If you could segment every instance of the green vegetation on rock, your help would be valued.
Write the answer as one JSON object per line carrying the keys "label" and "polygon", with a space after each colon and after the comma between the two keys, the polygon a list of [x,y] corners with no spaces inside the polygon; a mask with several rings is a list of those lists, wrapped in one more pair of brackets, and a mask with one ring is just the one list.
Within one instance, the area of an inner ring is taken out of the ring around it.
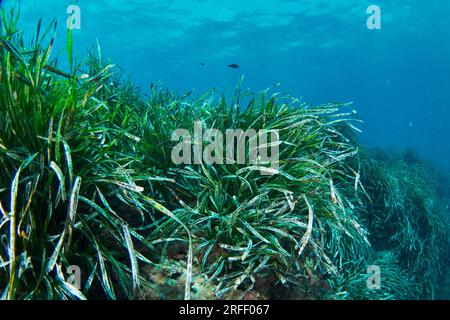
{"label": "green vegetation on rock", "polygon": [[[255,94],[243,91],[240,83],[231,99],[211,91],[199,97],[177,95],[157,85],[152,85],[150,94],[146,96],[114,72],[114,65],[105,63],[99,48],[92,49],[84,63],[75,63],[69,30],[67,49],[69,69],[63,72],[52,54],[55,24],[44,30],[39,22],[33,42],[25,46],[24,35],[17,27],[18,14],[2,12],[0,23],[0,228],[0,296],[4,299],[81,299],[88,298],[131,299],[234,298],[257,299],[405,299],[434,298],[442,278],[448,247],[448,236],[443,216],[442,197],[431,169],[410,154],[402,158],[360,149],[353,132],[358,122],[347,105],[335,104],[311,107],[290,96],[265,91]],[[204,128],[279,131],[279,169],[268,169],[267,164],[207,164],[175,165],[171,159],[173,130],[184,128],[190,130],[197,120]],[[380,266],[382,278],[381,290],[367,288],[367,268],[370,264]],[[74,264],[82,270],[81,289],[68,280],[67,269]],[[260,175],[264,168],[276,174]]]}

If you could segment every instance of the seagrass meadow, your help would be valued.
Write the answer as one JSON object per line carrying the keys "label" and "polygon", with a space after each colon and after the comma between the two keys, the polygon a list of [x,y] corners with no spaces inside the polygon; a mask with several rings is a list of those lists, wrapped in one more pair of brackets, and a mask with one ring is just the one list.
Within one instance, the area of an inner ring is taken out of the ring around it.
{"label": "seagrass meadow", "polygon": [[[274,88],[255,93],[244,89],[240,82],[232,95],[211,91],[199,96],[175,93],[158,84],[152,85],[149,94],[143,94],[132,82],[124,80],[114,66],[103,58],[99,47],[95,47],[83,58],[74,59],[70,29],[66,51],[67,66],[58,65],[58,55],[52,53],[56,23],[46,27],[39,21],[31,43],[18,27],[18,13],[2,11],[0,23],[0,298],[5,299],[403,299],[449,299],[448,262],[448,180],[412,150],[396,153],[368,149],[358,143],[358,121],[350,105],[337,103],[312,106],[286,94],[276,93]],[[266,164],[252,165],[208,164],[174,165],[171,158],[173,130],[190,127],[199,120],[205,128],[279,131],[279,168],[271,175],[260,175]],[[370,287],[373,266],[381,271],[379,288]],[[81,271],[80,283],[73,282],[67,270],[76,265]]]}

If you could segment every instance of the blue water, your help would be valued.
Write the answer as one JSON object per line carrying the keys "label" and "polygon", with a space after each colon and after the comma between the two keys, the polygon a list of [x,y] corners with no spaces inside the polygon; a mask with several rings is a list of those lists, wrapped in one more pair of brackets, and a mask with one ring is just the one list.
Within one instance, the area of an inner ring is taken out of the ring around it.
{"label": "blue water", "polygon": [[[241,77],[245,75],[244,87],[260,90],[279,82],[282,90],[313,104],[353,101],[363,121],[361,139],[365,145],[398,150],[407,147],[414,147],[426,158],[432,160],[445,171],[450,172],[450,0],[335,0],[331,1],[259,0],[142,0],[138,1],[100,0],[67,1],[63,0],[22,0],[22,23],[25,30],[33,34],[38,17],[43,17],[48,24],[54,16],[60,23],[56,46],[60,51],[65,45],[66,8],[73,2],[81,8],[81,30],[73,30],[77,53],[81,55],[98,40],[104,54],[120,66],[146,91],[151,82],[162,81],[166,87],[181,91],[195,89],[198,94],[212,87],[220,89],[233,88]],[[366,11],[369,5],[378,5],[381,9],[381,30],[369,30],[365,24],[369,15]],[[240,64],[240,69],[227,68],[230,63]],[[5,6],[13,4],[14,0],[3,0]]]}

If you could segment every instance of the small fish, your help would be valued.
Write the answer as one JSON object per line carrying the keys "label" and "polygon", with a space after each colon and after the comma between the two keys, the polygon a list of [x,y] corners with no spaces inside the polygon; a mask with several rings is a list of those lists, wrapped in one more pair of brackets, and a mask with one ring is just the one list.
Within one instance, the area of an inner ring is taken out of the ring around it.
{"label": "small fish", "polygon": [[193,91],[191,91],[193,90],[189,91],[181,97],[183,99],[189,97],[191,94],[192,96]]}
{"label": "small fish", "polygon": [[200,64],[198,65],[205,66],[205,63],[201,62],[198,63]]}
{"label": "small fish", "polygon": [[238,69],[240,66],[237,64],[231,64],[227,66],[234,69]]}

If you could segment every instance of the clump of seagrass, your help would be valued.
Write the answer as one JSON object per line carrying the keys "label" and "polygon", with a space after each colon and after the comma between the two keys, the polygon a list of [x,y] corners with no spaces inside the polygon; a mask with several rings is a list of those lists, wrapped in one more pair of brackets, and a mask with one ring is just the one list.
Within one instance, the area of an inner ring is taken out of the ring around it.
{"label": "clump of seagrass", "polygon": [[368,272],[367,266],[362,267],[358,270],[345,271],[340,277],[338,277],[332,285],[333,291],[329,291],[324,297],[330,299],[361,300],[404,300],[417,299],[416,295],[420,286],[406,269],[401,266],[394,251],[380,251],[373,254],[372,258],[368,261],[368,265],[379,268],[380,272],[380,278],[379,287],[375,287],[372,279],[374,272]]}
{"label": "clump of seagrass", "polygon": [[389,250],[395,255],[399,265],[408,275],[415,285],[411,289],[413,293],[412,298],[433,298],[441,282],[444,265],[448,250],[448,228],[445,222],[441,204],[442,199],[438,196],[437,188],[438,184],[438,177],[432,167],[416,156],[411,157],[411,151],[407,151],[403,157],[380,152],[372,152],[365,154],[364,159],[365,166],[364,181],[373,203],[368,207],[367,225],[371,235],[370,240],[376,250]]}
{"label": "clump of seagrass", "polygon": [[[2,242],[0,249],[0,298],[13,299],[83,299],[89,296],[105,298],[131,298],[143,281],[138,272],[138,263],[149,263],[148,259],[138,253],[136,247],[146,247],[144,238],[130,225],[131,221],[117,210],[123,207],[139,208],[137,197],[142,189],[135,184],[128,166],[134,159],[127,149],[134,136],[128,133],[128,106],[117,99],[108,103],[101,98],[108,93],[109,66],[98,66],[98,71],[82,81],[78,79],[79,66],[74,64],[70,31],[68,38],[69,73],[59,71],[51,54],[56,24],[43,31],[39,21],[34,42],[26,47],[21,31],[17,28],[18,14],[1,10],[0,30],[0,164],[2,168],[0,175],[0,235]],[[81,272],[81,289],[68,279],[72,274],[68,272],[69,266],[77,266]]]}
{"label": "clump of seagrass", "polygon": [[[338,130],[343,125],[352,126],[353,119],[349,113],[341,112],[346,106],[334,104],[308,108],[291,97],[275,95],[271,96],[266,92],[255,95],[241,93],[239,87],[229,104],[224,97],[217,98],[212,93],[193,100],[184,99],[155,87],[144,110],[144,121],[139,135],[143,137],[140,151],[143,167],[137,170],[145,170],[154,175],[145,188],[157,192],[157,199],[177,217],[179,221],[163,215],[155,224],[155,231],[149,236],[156,241],[162,237],[170,241],[180,240],[187,244],[188,236],[180,222],[191,231],[194,250],[194,263],[198,265],[206,279],[217,284],[217,297],[239,287],[244,291],[252,289],[258,277],[274,276],[275,280],[287,284],[297,284],[299,279],[325,274],[336,275],[344,268],[350,268],[362,262],[370,252],[365,229],[359,222],[357,206],[361,189],[358,170],[349,166],[349,160],[357,155],[357,147]],[[176,142],[171,141],[172,132],[179,128],[191,128],[198,119],[205,128],[213,128],[224,132],[228,129],[280,130],[280,166],[275,175],[261,176],[260,166],[220,164],[174,165],[171,159],[171,150]],[[307,256],[310,264],[304,263]]]}

